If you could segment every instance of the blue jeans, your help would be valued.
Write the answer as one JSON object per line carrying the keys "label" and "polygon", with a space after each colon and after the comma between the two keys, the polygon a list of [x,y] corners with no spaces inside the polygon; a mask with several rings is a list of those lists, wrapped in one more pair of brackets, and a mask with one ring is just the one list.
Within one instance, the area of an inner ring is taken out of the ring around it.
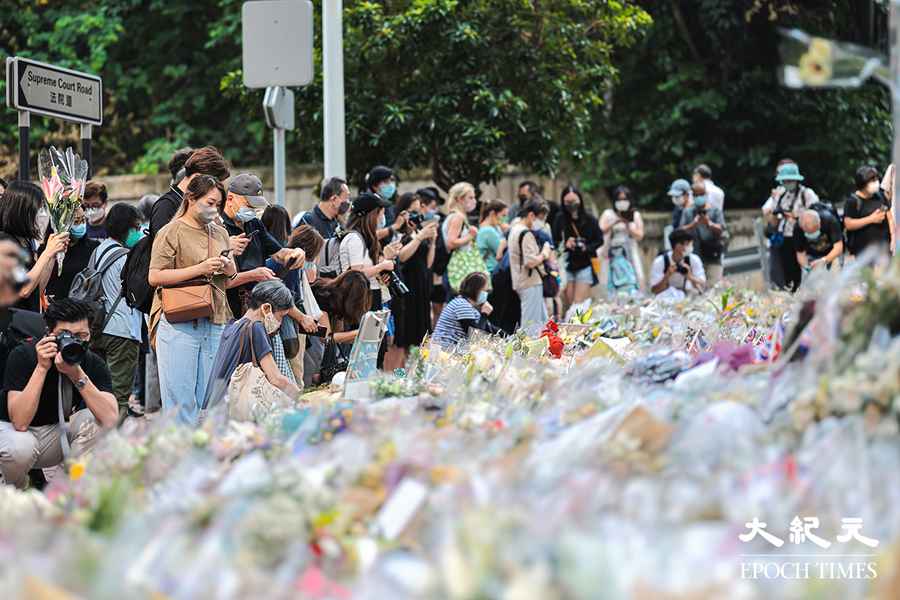
{"label": "blue jeans", "polygon": [[157,333],[157,346],[158,366],[162,407],[165,413],[175,413],[178,421],[188,425],[196,425],[200,408],[205,397],[207,385],[223,331],[225,326],[213,324],[208,319],[172,324],[163,316],[160,320]]}

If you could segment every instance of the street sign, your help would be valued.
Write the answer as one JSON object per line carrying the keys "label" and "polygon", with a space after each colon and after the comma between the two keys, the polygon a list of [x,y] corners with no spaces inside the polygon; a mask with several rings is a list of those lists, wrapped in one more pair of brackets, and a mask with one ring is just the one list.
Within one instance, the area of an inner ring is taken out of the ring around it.
{"label": "street sign", "polygon": [[22,111],[49,116],[79,123],[98,126],[102,124],[102,79],[95,75],[80,72],[24,58],[7,58],[7,107]]}
{"label": "street sign", "polygon": [[244,3],[242,9],[243,78],[245,87],[262,88],[278,86],[306,86],[313,80],[313,6],[309,0],[257,0]]}

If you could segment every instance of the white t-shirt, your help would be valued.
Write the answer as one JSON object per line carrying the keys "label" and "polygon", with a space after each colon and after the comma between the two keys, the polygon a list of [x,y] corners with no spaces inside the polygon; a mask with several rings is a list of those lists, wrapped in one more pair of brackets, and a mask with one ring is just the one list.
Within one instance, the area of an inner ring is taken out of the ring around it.
{"label": "white t-shirt", "polygon": [[[657,298],[662,298],[677,301],[684,300],[686,292],[695,293],[700,293],[684,275],[676,272],[669,279],[669,287],[661,293],[657,294]],[[664,279],[665,271],[665,256],[667,256],[671,265],[672,252],[668,252],[664,255],[660,255],[652,262],[650,277],[650,286],[656,286]],[[690,263],[692,275],[697,279],[704,282],[706,281],[705,273],[701,259],[693,253],[688,256]]]}
{"label": "white t-shirt", "polygon": [[711,180],[705,180],[706,194],[710,206],[717,208],[724,213],[724,200],[725,194],[723,189],[718,186]]}
{"label": "white t-shirt", "polygon": [[[817,194],[811,189],[801,185],[796,192],[788,192],[782,185],[776,188],[774,195],[769,197],[762,207],[763,213],[770,213],[775,211],[779,207],[783,210],[792,214],[797,220],[803,209],[808,208],[819,201]],[[778,225],[778,230],[786,237],[792,237],[796,221],[791,221],[787,219],[781,219]]]}
{"label": "white t-shirt", "polygon": [[[341,271],[342,273],[354,267],[359,266],[366,268],[372,267],[373,263],[362,236],[358,233],[354,232],[350,232],[341,241],[339,254]],[[380,289],[380,285],[374,277],[369,277],[370,290],[375,290]]]}

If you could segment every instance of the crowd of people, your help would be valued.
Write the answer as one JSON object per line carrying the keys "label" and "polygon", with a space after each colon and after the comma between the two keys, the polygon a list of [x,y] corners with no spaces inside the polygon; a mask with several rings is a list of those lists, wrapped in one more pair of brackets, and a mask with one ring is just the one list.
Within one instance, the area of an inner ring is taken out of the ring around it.
{"label": "crowd of people", "polygon": [[[0,285],[0,372],[5,373],[0,404],[0,471],[7,482],[20,486],[62,460],[62,454],[88,449],[97,432],[147,410],[147,365],[156,365],[162,410],[184,424],[196,425],[210,407],[240,394],[248,379],[290,398],[346,369],[349,352],[368,311],[387,321],[376,367],[390,371],[405,365],[411,350],[428,338],[445,347],[455,346],[476,329],[501,336],[540,326],[589,300],[598,290],[612,297],[633,297],[648,293],[675,300],[703,292],[721,279],[728,240],[724,191],[713,182],[711,168],[699,164],[690,180],[676,179],[667,192],[674,205],[668,248],[657,255],[645,277],[641,247],[646,230],[633,192],[623,185],[612,191],[610,206],[597,217],[575,185],[564,186],[557,201],[545,199],[537,182],[523,181],[512,206],[497,198],[478,198],[475,186],[462,181],[449,188],[446,200],[434,186],[400,194],[392,168],[374,166],[354,198],[347,182],[333,176],[322,183],[318,204],[295,215],[265,199],[261,179],[254,173],[235,174],[216,147],[177,150],[170,161],[171,187],[162,195],[111,206],[104,184],[90,181],[70,231],[53,234],[41,188],[18,180],[0,186],[0,261],[4,276]],[[808,271],[827,267],[881,244],[895,246],[892,211],[893,167],[884,176],[868,165],[857,170],[853,194],[838,211],[805,185],[798,164],[786,158],[777,165],[776,186],[763,206],[774,286],[794,290]]]}

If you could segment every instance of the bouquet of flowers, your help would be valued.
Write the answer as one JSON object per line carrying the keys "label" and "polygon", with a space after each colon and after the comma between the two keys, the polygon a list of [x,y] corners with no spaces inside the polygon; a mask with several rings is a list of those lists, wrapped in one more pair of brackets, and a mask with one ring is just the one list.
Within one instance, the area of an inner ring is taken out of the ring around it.
{"label": "bouquet of flowers", "polygon": [[[40,180],[50,214],[50,224],[54,233],[59,234],[68,232],[73,224],[76,210],[80,205],[84,190],[88,171],[88,163],[74,153],[71,147],[67,148],[64,154],[52,146],[41,151],[38,158]],[[64,257],[64,252],[56,255],[58,271],[61,276]]]}

